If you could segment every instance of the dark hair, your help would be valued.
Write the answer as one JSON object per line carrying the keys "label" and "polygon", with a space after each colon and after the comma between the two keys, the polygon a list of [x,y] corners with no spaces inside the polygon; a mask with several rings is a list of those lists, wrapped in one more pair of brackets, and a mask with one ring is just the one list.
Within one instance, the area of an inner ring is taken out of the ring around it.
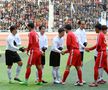
{"label": "dark hair", "polygon": [[78,23],[79,25],[83,23],[87,23],[83,20],[79,20]]}
{"label": "dark hair", "polygon": [[80,19],[78,22],[78,25],[82,24],[81,23]]}
{"label": "dark hair", "polygon": [[43,28],[47,28],[43,25],[39,26],[39,31]]}
{"label": "dark hair", "polygon": [[102,25],[102,30],[107,30],[108,27],[106,25]]}
{"label": "dark hair", "polygon": [[16,25],[12,25],[11,27],[10,25],[10,32],[11,32],[17,28]]}
{"label": "dark hair", "polygon": [[98,23],[98,24],[95,25],[95,29],[96,27],[99,31],[100,30],[102,29],[102,25]]}
{"label": "dark hair", "polygon": [[65,31],[64,28],[59,28],[58,31],[58,33],[62,33],[61,32]]}
{"label": "dark hair", "polygon": [[65,29],[69,30],[73,29],[72,28],[70,24],[66,24],[64,27]]}
{"label": "dark hair", "polygon": [[33,29],[34,27],[34,23],[30,22],[30,24],[29,22],[27,26]]}

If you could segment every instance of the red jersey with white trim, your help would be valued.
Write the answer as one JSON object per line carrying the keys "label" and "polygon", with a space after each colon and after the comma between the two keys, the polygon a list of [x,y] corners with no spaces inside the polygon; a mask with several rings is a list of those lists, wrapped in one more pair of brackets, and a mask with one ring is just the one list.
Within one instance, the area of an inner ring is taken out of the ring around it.
{"label": "red jersey with white trim", "polygon": [[96,48],[98,52],[102,51],[106,51],[107,45],[104,33],[102,32],[100,32],[98,37],[97,42]]}
{"label": "red jersey with white trim", "polygon": [[29,34],[29,39],[28,50],[39,50],[40,49],[39,46],[39,37],[35,30],[32,30]]}
{"label": "red jersey with white trim", "polygon": [[98,36],[96,45],[88,49],[90,50],[94,50],[96,47],[96,49],[98,52],[105,51],[106,51],[107,45],[104,33],[102,32],[100,32]]}
{"label": "red jersey with white trim", "polygon": [[68,48],[67,52],[69,52],[73,49],[79,49],[79,44],[76,36],[73,32],[69,31],[67,35],[67,42],[66,40],[67,50]]}

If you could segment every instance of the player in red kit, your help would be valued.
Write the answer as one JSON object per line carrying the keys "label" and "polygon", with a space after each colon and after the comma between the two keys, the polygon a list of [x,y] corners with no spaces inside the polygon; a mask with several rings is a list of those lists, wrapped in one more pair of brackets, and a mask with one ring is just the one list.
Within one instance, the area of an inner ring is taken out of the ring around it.
{"label": "player in red kit", "polygon": [[82,86],[83,85],[82,78],[81,62],[81,57],[79,49],[79,44],[77,38],[73,32],[71,30],[71,25],[67,24],[66,26],[65,24],[65,28],[67,35],[67,41],[66,42],[67,50],[62,52],[62,54],[69,53],[69,55],[67,63],[66,69],[64,73],[63,78],[61,83],[64,84],[65,84],[66,79],[69,74],[71,66],[74,66],[76,68],[79,81],[80,82],[76,82],[74,85],[78,86]]}
{"label": "player in red kit", "polygon": [[103,68],[105,71],[105,73],[106,71],[108,75],[107,59],[107,50],[106,52],[107,46],[105,36],[105,35],[107,32],[107,26],[106,25],[102,25],[101,29],[96,29],[100,27],[100,24],[97,24],[95,27],[96,34],[97,33],[99,33],[97,38],[97,42],[96,45],[90,48],[85,48],[86,51],[90,51],[96,49],[97,51],[97,56],[94,68],[94,82],[89,85],[89,86],[93,87],[97,87],[98,86],[98,82],[99,70],[98,72],[99,68]]}
{"label": "player in red kit", "polygon": [[34,65],[35,65],[38,71],[38,75],[39,79],[37,83],[37,85],[41,85],[42,83],[42,73],[41,60],[41,56],[42,52],[40,51],[39,44],[39,37],[34,28],[34,23],[30,23],[27,25],[27,29],[28,28],[30,32],[29,35],[29,39],[28,48],[26,49],[27,51],[27,55],[30,51],[30,54],[28,60],[26,72],[25,77],[25,81],[20,83],[26,85],[28,84],[28,80],[31,72],[31,66]]}

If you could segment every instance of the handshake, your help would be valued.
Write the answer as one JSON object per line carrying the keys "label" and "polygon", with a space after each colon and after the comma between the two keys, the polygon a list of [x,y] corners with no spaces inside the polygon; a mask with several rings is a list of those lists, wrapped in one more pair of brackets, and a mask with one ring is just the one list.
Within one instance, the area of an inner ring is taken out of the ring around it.
{"label": "handshake", "polygon": [[89,48],[85,48],[86,53],[87,52],[90,52]]}
{"label": "handshake", "polygon": [[62,53],[60,54],[65,55],[65,52],[63,51],[60,52]]}
{"label": "handshake", "polygon": [[20,47],[19,50],[19,51],[24,52],[25,52],[25,48],[24,47]]}

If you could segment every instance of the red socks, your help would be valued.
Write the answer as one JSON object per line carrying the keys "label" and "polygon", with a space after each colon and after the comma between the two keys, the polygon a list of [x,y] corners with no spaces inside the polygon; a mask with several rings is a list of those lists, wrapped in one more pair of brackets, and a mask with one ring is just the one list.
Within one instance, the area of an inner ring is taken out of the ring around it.
{"label": "red socks", "polygon": [[[29,77],[31,72],[31,68],[27,68],[25,76],[26,79],[30,78]],[[42,70],[40,68],[38,71],[39,82],[43,81],[42,80]]]}
{"label": "red socks", "polygon": [[82,83],[82,70],[81,69],[77,70],[77,72],[78,78],[80,83]]}
{"label": "red socks", "polygon": [[70,71],[69,70],[65,70],[63,77],[62,82],[65,82],[66,79],[69,74]]}
{"label": "red socks", "polygon": [[94,67],[94,80],[97,81],[98,79],[98,69],[100,68]]}
{"label": "red socks", "polygon": [[30,75],[31,71],[31,68],[27,68],[26,71],[25,78],[28,79]]}
{"label": "red socks", "polygon": [[42,80],[42,70],[40,68],[38,71],[39,82],[43,81]]}

